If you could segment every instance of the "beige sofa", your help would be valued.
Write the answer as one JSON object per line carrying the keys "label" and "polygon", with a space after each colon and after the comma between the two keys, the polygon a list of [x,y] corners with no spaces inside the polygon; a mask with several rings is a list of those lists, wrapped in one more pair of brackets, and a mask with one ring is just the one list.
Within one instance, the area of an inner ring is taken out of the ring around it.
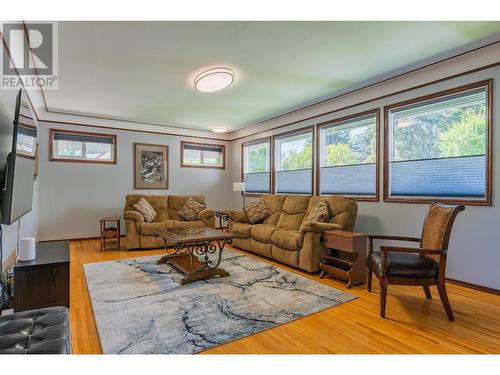
{"label": "beige sofa", "polygon": [[[163,228],[186,228],[215,227],[215,219],[213,210],[205,209],[199,213],[197,220],[191,221],[185,221],[178,213],[190,196],[168,196],[134,194],[132,195],[127,195],[124,210],[124,218],[126,222],[126,243],[127,249],[149,249],[163,247],[163,241],[154,235],[155,230]],[[135,210],[133,206],[141,197],[145,197],[158,214],[151,223],[145,223],[142,215]],[[191,196],[196,201],[205,204],[205,196]]]}
{"label": "beige sofa", "polygon": [[[273,259],[286,264],[311,272],[318,271],[321,257],[326,251],[322,241],[323,231],[337,229],[341,230],[352,231],[355,223],[357,212],[357,204],[355,200],[339,196],[316,196],[268,195],[262,197],[272,214],[259,224],[250,224],[244,211],[230,211],[230,231],[237,236],[233,241],[232,246]],[[300,232],[299,229],[308,212],[318,204],[322,199],[328,203],[330,212],[330,219],[328,223],[314,222],[308,225]]]}

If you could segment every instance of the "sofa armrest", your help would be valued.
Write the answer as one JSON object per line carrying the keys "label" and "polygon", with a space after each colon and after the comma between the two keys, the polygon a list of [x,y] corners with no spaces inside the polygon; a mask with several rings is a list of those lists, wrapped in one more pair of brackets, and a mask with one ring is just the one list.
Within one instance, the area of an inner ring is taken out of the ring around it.
{"label": "sofa armrest", "polygon": [[301,233],[312,232],[316,233],[321,234],[328,230],[341,230],[344,228],[340,225],[335,223],[319,222],[308,222],[301,226],[300,231]]}
{"label": "sofa armrest", "polygon": [[200,219],[206,222],[207,222],[216,215],[212,209],[205,209],[201,211],[200,211],[198,215],[198,219]]}
{"label": "sofa armrest", "polygon": [[236,222],[245,223],[249,223],[248,217],[244,211],[234,210],[230,210],[228,213],[231,219],[232,220]]}
{"label": "sofa armrest", "polygon": [[124,214],[124,219],[127,220],[131,220],[137,222],[135,223],[140,223],[144,222],[144,218],[142,214],[136,211],[126,211]]}

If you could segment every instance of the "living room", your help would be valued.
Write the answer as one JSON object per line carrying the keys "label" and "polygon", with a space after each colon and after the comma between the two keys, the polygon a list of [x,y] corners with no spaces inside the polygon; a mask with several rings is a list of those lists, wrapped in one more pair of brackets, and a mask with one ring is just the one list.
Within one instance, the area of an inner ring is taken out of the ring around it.
{"label": "living room", "polygon": [[[226,20],[180,16],[178,21],[146,21],[125,14],[122,21],[96,20],[91,16],[29,17],[21,12],[6,19],[45,20],[2,22],[2,85],[0,89],[0,160],[2,172],[0,354],[498,354],[500,331],[498,208],[495,203],[499,180],[496,130],[500,100],[497,82],[500,77],[500,23],[494,14],[468,21],[461,14],[446,21],[410,20],[395,14],[395,20],[352,21],[296,20],[239,20],[242,16],[228,15]],[[136,365],[149,361],[138,355]],[[285,357],[269,359],[281,365]]]}

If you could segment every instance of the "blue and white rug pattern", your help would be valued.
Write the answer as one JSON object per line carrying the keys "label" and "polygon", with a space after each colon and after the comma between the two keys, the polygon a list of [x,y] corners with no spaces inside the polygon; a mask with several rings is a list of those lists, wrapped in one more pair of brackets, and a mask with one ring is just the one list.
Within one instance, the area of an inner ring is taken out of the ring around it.
{"label": "blue and white rug pattern", "polygon": [[160,255],[87,264],[83,265],[103,354],[143,354],[148,353],[163,354],[182,354],[195,353],[266,330],[352,300],[356,297],[323,284],[234,251],[225,250],[221,267],[230,273],[229,277],[197,281],[186,285],[179,285],[182,275],[169,264],[155,265]]}

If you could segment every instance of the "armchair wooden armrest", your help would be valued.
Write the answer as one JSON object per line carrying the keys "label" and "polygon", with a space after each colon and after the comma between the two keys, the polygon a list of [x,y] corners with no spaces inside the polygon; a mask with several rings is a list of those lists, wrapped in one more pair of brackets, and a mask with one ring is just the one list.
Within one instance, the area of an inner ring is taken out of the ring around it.
{"label": "armchair wooden armrest", "polygon": [[412,237],[404,236],[379,235],[368,235],[369,244],[368,249],[368,255],[369,253],[370,255],[373,250],[373,240],[386,240],[399,241],[416,242],[420,243],[421,242],[421,238]]}
{"label": "armchair wooden armrest", "polygon": [[443,254],[446,250],[438,250],[426,249],[418,248],[400,247],[384,246],[380,248],[381,253],[393,252],[412,253],[416,253],[434,255],[439,255]]}

